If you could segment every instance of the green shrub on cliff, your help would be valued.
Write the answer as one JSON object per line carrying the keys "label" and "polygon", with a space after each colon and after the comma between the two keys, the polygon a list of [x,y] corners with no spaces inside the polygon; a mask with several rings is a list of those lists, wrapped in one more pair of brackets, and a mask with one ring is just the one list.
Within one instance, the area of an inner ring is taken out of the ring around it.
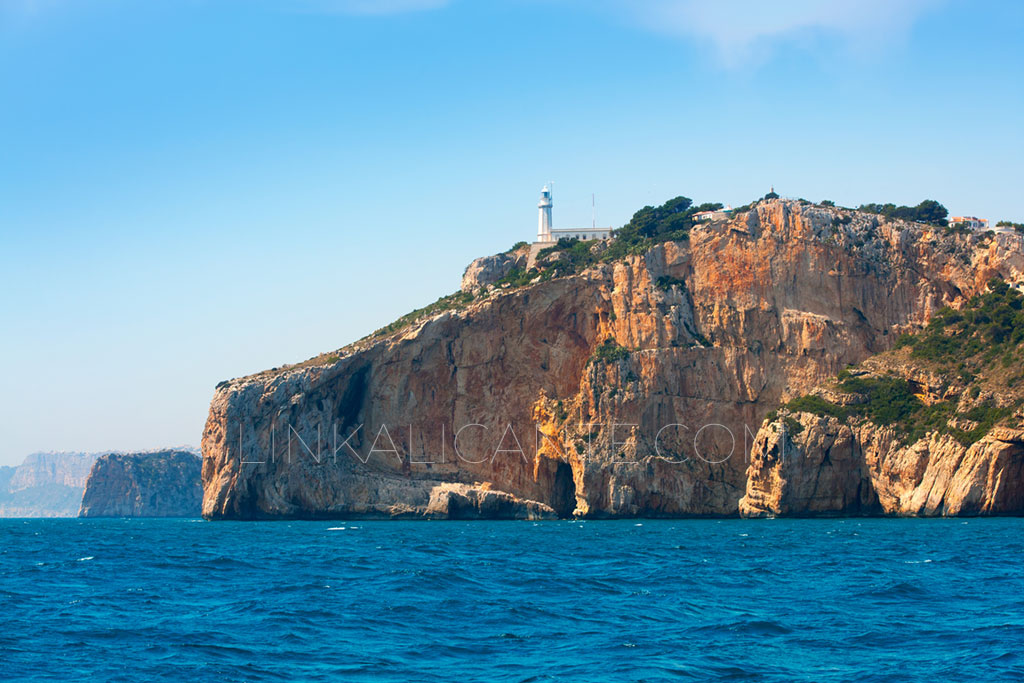
{"label": "green shrub on cliff", "polygon": [[655,285],[661,290],[668,291],[677,286],[681,287],[685,287],[685,280],[678,278],[667,276],[661,276],[657,278]]}
{"label": "green shrub on cliff", "polygon": [[697,212],[718,210],[722,209],[722,203],[705,203],[694,207],[691,199],[683,196],[678,196],[657,207],[646,206],[636,212],[627,224],[615,232],[615,240],[601,257],[602,261],[611,261],[631,255],[644,253],[656,244],[668,241],[678,241],[688,239],[688,234],[694,223],[693,217]]}
{"label": "green shrub on cliff", "polygon": [[926,199],[914,207],[906,206],[897,206],[891,203],[882,204],[872,203],[861,205],[858,210],[882,215],[888,218],[919,222],[942,227],[947,225],[948,210],[937,201]]}
{"label": "green shrub on cliff", "polygon": [[832,403],[819,396],[813,395],[805,395],[793,399],[787,403],[785,407],[792,412],[805,412],[821,416],[828,416],[842,419],[848,417],[848,413],[844,407]]}
{"label": "green shrub on cliff", "polygon": [[839,390],[845,393],[856,394],[863,398],[863,402],[847,407],[847,411],[865,416],[873,422],[881,425],[906,424],[920,408],[922,403],[915,395],[908,381],[898,377],[851,377],[838,384]]}
{"label": "green shrub on cliff", "polygon": [[608,337],[601,345],[597,347],[591,359],[597,362],[613,362],[627,358],[630,353],[628,349],[617,344],[613,337]]}
{"label": "green shrub on cliff", "polygon": [[571,274],[580,272],[591,265],[597,263],[598,258],[592,251],[595,241],[581,241],[577,239],[561,239],[554,245],[540,250],[537,257],[538,261],[551,254],[557,253],[561,254],[561,258],[553,263],[543,266],[541,270],[549,270],[562,271],[561,274]]}
{"label": "green shrub on cliff", "polygon": [[496,282],[495,286],[500,287],[507,284],[513,287],[520,287],[528,284],[542,274],[535,270],[528,271],[524,268],[518,267],[513,269],[506,275]]}
{"label": "green shrub on cliff", "polygon": [[976,427],[969,430],[962,430],[958,428],[950,428],[949,432],[962,443],[969,444],[981,439],[999,421],[1012,414],[1013,410],[1008,406],[998,406],[990,399],[964,412],[963,417],[976,423]]}
{"label": "green shrub on cliff", "polygon": [[786,416],[783,421],[788,433],[793,436],[797,436],[804,431],[804,426],[792,416]]}

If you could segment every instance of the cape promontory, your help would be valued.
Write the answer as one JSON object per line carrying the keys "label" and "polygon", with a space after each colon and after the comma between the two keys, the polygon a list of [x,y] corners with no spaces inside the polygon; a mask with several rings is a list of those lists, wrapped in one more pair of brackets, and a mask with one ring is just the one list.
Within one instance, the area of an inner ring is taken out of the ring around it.
{"label": "cape promontory", "polygon": [[[460,290],[349,346],[294,365],[223,382],[215,390],[203,437],[203,516],[212,519],[300,518],[732,516],[746,514],[798,513],[801,505],[886,513],[1000,511],[999,506],[917,504],[928,462],[908,462],[920,440],[893,454],[900,466],[881,467],[889,487],[863,484],[874,461],[826,455],[836,504],[816,503],[821,494],[777,482],[816,474],[780,468],[772,462],[769,412],[811,393],[845,369],[893,349],[901,335],[922,330],[939,310],[961,310],[995,280],[1018,288],[1024,280],[1024,238],[1016,234],[974,232],[802,201],[767,198],[719,219],[696,223],[675,204],[646,209],[612,240],[561,242],[543,249],[523,247],[472,264]],[[872,445],[885,435],[849,434],[820,416],[794,412],[792,419],[805,427],[803,451],[817,454],[831,438]],[[950,478],[976,461],[970,449],[1013,460],[1015,435],[992,432],[990,440],[942,460]],[[1021,473],[1003,467],[1001,477],[1020,479]],[[985,387],[972,401],[986,401]],[[949,414],[968,413],[966,403]]]}

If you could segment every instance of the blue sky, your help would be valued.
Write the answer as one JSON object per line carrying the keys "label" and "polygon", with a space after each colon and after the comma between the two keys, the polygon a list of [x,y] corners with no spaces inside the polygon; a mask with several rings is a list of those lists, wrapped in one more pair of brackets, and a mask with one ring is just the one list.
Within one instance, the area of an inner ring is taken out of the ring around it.
{"label": "blue sky", "polygon": [[599,223],[621,226],[637,208],[679,195],[740,205],[768,191],[849,205],[939,199],[953,212],[1024,221],[1021,183],[1024,166],[1024,2],[896,0],[701,3],[694,0],[0,0],[0,351],[8,361],[0,403],[0,464],[14,464],[32,450],[138,449],[198,442],[216,382],[334,349],[457,287],[465,263],[534,236],[538,189],[555,180],[555,226],[590,223],[590,193],[596,193]]}

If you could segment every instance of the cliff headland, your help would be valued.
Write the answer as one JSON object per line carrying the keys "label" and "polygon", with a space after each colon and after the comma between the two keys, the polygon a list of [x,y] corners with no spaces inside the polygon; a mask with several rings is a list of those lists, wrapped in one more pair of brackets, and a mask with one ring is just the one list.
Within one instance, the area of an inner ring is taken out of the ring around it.
{"label": "cliff headland", "polygon": [[[540,248],[525,244],[470,264],[459,290],[352,344],[298,364],[223,382],[216,388],[203,437],[203,516],[212,519],[335,518],[443,518],[664,517],[793,514],[1020,514],[1020,403],[1001,377],[977,366],[978,381],[948,379],[960,366],[919,368],[912,339],[935,320],[999,295],[1011,310],[1024,277],[1024,237],[1013,232],[983,233],[905,219],[884,205],[863,211],[770,197],[718,219],[696,223],[689,199],[643,209],[612,240],[566,241]],[[891,375],[924,407],[946,401],[945,423],[924,420],[897,426],[870,412],[821,414],[790,403],[805,396],[832,396],[837,404],[872,401],[871,382]],[[998,363],[1021,364],[1017,318],[1009,317],[1009,346],[1001,347]],[[800,464],[778,459],[783,442]],[[843,371],[846,384],[823,394]]]}

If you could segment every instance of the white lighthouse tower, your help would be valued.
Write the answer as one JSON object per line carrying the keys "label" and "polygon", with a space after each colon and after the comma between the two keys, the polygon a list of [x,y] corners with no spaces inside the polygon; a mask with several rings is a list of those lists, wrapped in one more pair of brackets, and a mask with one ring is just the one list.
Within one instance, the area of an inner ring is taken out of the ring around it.
{"label": "white lighthouse tower", "polygon": [[547,184],[542,188],[540,200],[538,204],[539,216],[537,242],[542,243],[548,243],[554,241],[551,234],[552,220],[552,192]]}
{"label": "white lighthouse tower", "polygon": [[614,230],[609,227],[596,227],[596,217],[591,228],[553,228],[552,209],[553,204],[551,186],[546,184],[542,189],[540,199],[538,203],[539,214],[537,239],[536,244],[547,245],[556,243],[561,239],[576,239],[582,241],[610,239]]}

